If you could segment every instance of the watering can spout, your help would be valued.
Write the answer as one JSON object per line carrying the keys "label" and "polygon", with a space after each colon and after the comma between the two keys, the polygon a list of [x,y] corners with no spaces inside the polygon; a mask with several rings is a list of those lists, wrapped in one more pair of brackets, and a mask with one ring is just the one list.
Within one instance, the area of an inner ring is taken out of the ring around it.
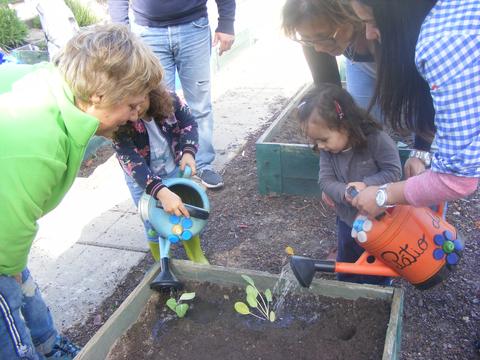
{"label": "watering can spout", "polygon": [[165,257],[161,259],[161,271],[159,275],[154,279],[150,285],[151,289],[159,292],[168,291],[172,289],[179,290],[183,289],[183,284],[179,281],[177,279],[174,274],[170,271],[169,262],[169,258]]}
{"label": "watering can spout", "polygon": [[290,265],[295,276],[300,285],[307,288],[310,287],[313,278],[316,271],[331,272],[335,272],[335,262],[328,260],[317,260],[306,257],[300,256],[292,256],[290,260]]}

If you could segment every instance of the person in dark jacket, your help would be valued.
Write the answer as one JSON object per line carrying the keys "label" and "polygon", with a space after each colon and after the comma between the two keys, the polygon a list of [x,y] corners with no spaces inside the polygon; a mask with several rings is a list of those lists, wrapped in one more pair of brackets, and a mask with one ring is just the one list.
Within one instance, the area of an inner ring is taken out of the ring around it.
{"label": "person in dark jacket", "polygon": [[223,179],[213,168],[212,163],[215,157],[215,151],[212,144],[213,126],[213,116],[211,100],[211,84],[210,63],[211,47],[218,45],[220,55],[231,48],[234,41],[235,0],[216,0],[219,16],[217,29],[212,40],[207,12],[207,0],[178,0],[174,1],[132,0],[129,6],[129,0],[109,0],[109,10],[112,21],[123,23],[130,23],[131,29],[150,45],[164,67],[165,73],[165,83],[170,90],[175,91],[175,74],[178,73],[184,96],[192,111],[194,117],[198,124],[199,138],[199,149],[197,156],[198,175],[204,185],[209,188],[218,188],[223,186]]}

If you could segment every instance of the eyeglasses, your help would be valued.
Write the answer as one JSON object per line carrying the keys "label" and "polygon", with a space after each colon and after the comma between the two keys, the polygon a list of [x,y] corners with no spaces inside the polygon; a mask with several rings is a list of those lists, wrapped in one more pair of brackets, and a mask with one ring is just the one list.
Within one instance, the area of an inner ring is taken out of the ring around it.
{"label": "eyeglasses", "polygon": [[295,41],[299,43],[304,46],[311,47],[313,47],[317,45],[330,46],[335,45],[336,43],[336,37],[339,31],[338,27],[331,36],[325,37],[319,37],[312,39],[302,39],[300,35],[301,34],[296,33],[294,38],[291,39]]}

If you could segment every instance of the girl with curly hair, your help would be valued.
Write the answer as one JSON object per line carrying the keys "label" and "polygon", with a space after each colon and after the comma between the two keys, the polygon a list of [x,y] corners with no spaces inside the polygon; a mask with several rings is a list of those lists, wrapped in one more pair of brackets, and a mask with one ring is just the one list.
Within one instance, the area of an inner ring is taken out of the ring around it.
{"label": "girl with curly hair", "polygon": [[[141,107],[139,121],[130,121],[118,129],[113,138],[113,146],[116,152],[116,156],[125,174],[126,182],[136,206],[144,192],[160,201],[165,211],[178,216],[190,216],[180,197],[163,184],[162,179],[177,177],[180,171],[184,171],[186,166],[190,166],[193,176],[196,172],[195,155],[198,149],[198,135],[197,124],[190,111],[189,107],[174,93],[169,92],[161,85],[149,93]],[[153,256],[158,262],[159,258],[158,235],[148,222],[144,223],[148,242]],[[189,246],[200,246],[199,238],[194,238],[185,243],[187,255],[189,254]],[[207,259],[201,258],[202,262]]]}

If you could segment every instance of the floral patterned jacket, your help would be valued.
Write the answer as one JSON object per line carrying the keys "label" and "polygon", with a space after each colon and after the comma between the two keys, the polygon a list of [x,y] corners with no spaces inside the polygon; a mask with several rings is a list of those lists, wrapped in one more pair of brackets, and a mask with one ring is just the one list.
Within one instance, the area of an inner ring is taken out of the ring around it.
{"label": "floral patterned jacket", "polygon": [[[138,185],[145,189],[148,194],[156,198],[159,191],[165,186],[162,182],[161,177],[153,174],[150,168],[150,150],[148,133],[142,119],[136,122],[129,122],[126,126],[131,126],[133,130],[133,136],[122,133],[117,140],[113,141],[113,146],[118,160],[124,171],[135,180]],[[160,129],[161,133],[165,136],[173,152],[176,164],[178,164],[183,154],[188,153],[192,154],[194,157],[198,149],[198,127],[196,122],[191,113],[189,108],[175,93],[171,93],[173,99],[174,113],[170,118],[166,119]]]}

